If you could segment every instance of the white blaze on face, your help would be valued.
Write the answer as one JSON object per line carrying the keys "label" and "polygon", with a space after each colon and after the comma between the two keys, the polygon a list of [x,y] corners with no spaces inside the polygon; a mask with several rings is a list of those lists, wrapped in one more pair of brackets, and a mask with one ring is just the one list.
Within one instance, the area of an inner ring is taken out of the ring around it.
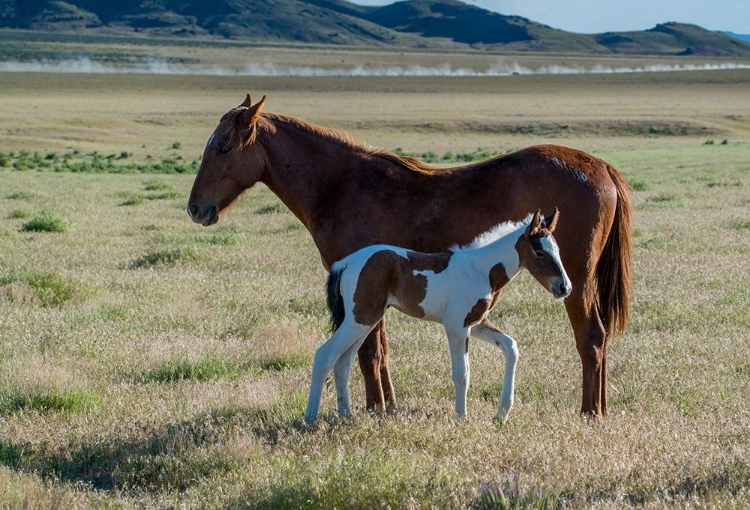
{"label": "white blaze on face", "polygon": [[550,254],[553,258],[556,264],[562,269],[562,273],[567,286],[571,286],[569,278],[563,266],[562,262],[560,258],[559,249],[557,244],[554,239],[549,237],[544,237],[546,238],[541,239],[541,243],[544,250]]}
{"label": "white blaze on face", "polygon": [[210,137],[207,142],[206,147],[207,148],[212,144],[215,138],[216,134],[214,131]]}

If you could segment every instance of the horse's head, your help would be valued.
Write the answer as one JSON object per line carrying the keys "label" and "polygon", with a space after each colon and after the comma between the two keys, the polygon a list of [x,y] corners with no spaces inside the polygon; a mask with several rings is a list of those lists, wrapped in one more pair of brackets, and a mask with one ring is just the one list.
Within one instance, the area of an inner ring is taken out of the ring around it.
{"label": "horse's head", "polygon": [[545,219],[539,210],[534,214],[524,233],[520,238],[516,246],[519,255],[520,265],[526,268],[537,281],[558,299],[567,297],[572,289],[572,285],[562,265],[557,244],[551,233],[555,230],[559,216],[559,212],[556,207],[554,213]]}
{"label": "horse's head", "polygon": [[224,115],[207,143],[200,168],[193,185],[187,208],[188,213],[194,222],[208,226],[218,222],[222,211],[232,204],[242,192],[255,184],[261,177],[267,166],[267,157],[260,144],[254,144],[260,120],[260,115],[266,96],[253,106],[249,93],[244,102]]}

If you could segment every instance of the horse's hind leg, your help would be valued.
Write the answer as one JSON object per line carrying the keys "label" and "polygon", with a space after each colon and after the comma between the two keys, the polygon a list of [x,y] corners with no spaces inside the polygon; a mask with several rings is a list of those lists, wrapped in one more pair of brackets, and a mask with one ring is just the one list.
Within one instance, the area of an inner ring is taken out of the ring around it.
{"label": "horse's hind leg", "polygon": [[381,381],[381,386],[384,398],[384,404],[392,407],[396,406],[395,392],[393,387],[389,369],[389,351],[384,317],[376,328],[383,354],[380,367]]}
{"label": "horse's hind leg", "polygon": [[313,364],[310,392],[305,417],[306,422],[311,423],[315,421],[317,417],[325,379],[341,356],[353,345],[370,330],[370,326],[364,326],[346,320],[324,344],[320,346],[316,352]]}
{"label": "horse's hind leg", "polygon": [[395,406],[395,396],[388,367],[388,357],[387,340],[385,332],[384,320],[383,319],[367,337],[358,352],[359,365],[364,377],[365,383],[367,409],[373,409],[377,407],[384,409],[386,404]]}
{"label": "horse's hind leg", "polygon": [[593,299],[584,299],[584,294],[587,289],[584,285],[577,286],[573,283],[574,293],[566,299],[565,304],[575,336],[577,349],[582,363],[582,379],[583,383],[581,413],[586,415],[601,416],[607,413],[607,394],[606,387],[607,383],[606,362],[608,345],[606,332],[598,313],[596,305]]}
{"label": "horse's hind leg", "polygon": [[350,401],[349,397],[348,386],[349,377],[354,356],[365,339],[366,335],[362,335],[357,341],[346,350],[338,359],[334,365],[333,370],[334,378],[336,389],[338,409],[339,414],[348,416],[351,415]]}

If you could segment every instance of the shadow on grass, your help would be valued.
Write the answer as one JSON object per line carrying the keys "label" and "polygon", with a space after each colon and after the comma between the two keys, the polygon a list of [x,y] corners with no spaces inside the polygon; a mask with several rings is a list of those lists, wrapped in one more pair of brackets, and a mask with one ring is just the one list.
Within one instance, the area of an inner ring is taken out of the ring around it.
{"label": "shadow on grass", "polygon": [[301,420],[303,396],[299,393],[266,409],[246,409],[228,407],[197,415],[188,420],[168,424],[152,431],[147,437],[131,440],[115,437],[106,438],[96,437],[70,438],[67,444],[60,446],[42,442],[21,442],[8,438],[0,438],[0,464],[17,471],[37,474],[43,478],[73,484],[85,484],[96,490],[138,489],[151,492],[182,491],[201,483],[205,479],[240,468],[241,459],[210,447],[222,445],[239,431],[250,431],[265,442],[275,443],[282,434],[312,430]]}

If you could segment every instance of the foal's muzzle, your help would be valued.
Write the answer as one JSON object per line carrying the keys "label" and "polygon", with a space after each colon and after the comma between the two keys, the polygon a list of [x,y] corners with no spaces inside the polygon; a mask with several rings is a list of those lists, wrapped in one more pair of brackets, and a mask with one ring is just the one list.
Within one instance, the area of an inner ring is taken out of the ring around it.
{"label": "foal's muzzle", "polygon": [[553,293],[557,299],[566,298],[570,294],[572,290],[572,286],[570,282],[566,279],[558,283],[553,290]]}

